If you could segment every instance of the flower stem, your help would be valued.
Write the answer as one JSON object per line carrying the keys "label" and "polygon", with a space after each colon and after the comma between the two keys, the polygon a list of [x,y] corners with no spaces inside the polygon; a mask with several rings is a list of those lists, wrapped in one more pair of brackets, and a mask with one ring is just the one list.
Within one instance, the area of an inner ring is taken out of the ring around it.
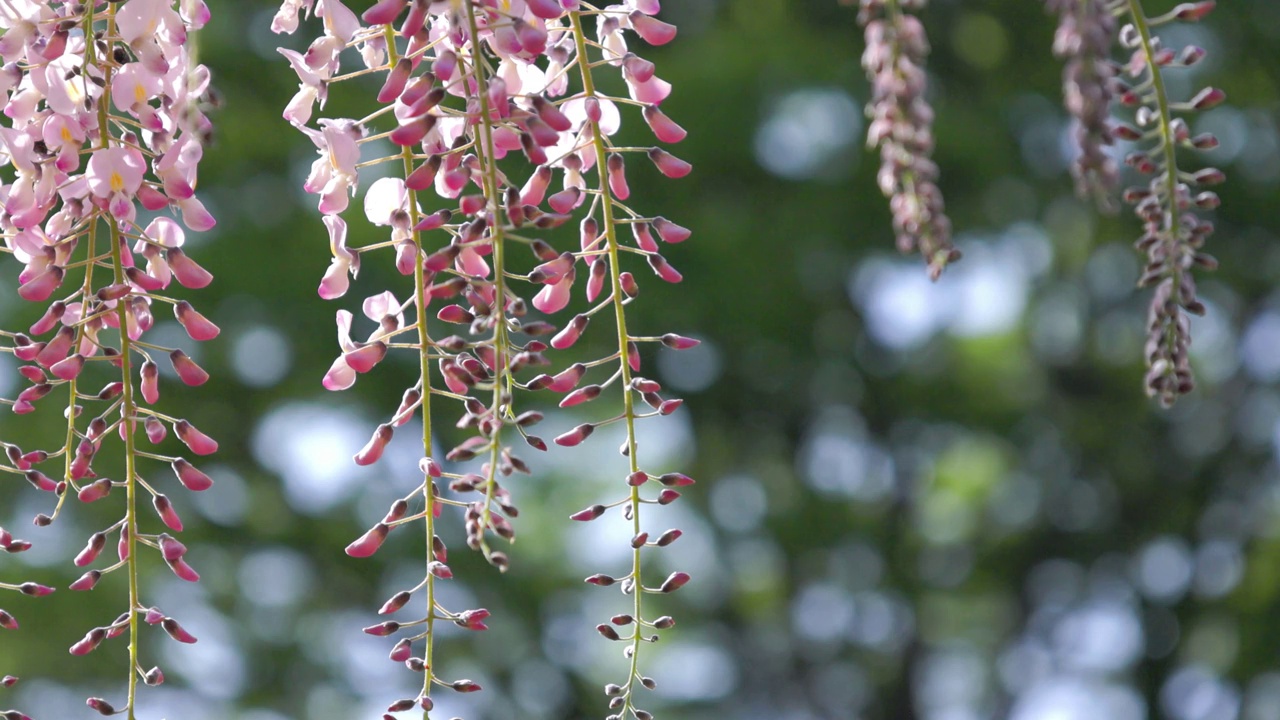
{"label": "flower stem", "polygon": [[[607,154],[604,137],[598,122],[590,121],[592,140],[596,156],[596,167],[600,185],[601,209],[607,245],[611,284],[615,314],[624,407],[623,413],[627,430],[627,451],[631,474],[639,471],[635,425],[634,399],[631,390],[631,370],[627,360],[628,342],[625,309],[622,299],[626,297],[620,280],[619,244],[614,216],[614,199],[606,178]],[[585,97],[597,98],[593,76],[587,57],[587,45],[579,12],[571,12],[569,16],[576,44]],[[625,705],[618,714],[621,715],[632,708],[632,687],[637,674],[641,635],[638,631],[632,641],[630,672],[625,688]],[[642,617],[641,549],[633,549],[633,565],[631,577],[633,581],[634,615],[638,622]],[[637,535],[641,532],[639,487],[630,488],[633,534]]]}

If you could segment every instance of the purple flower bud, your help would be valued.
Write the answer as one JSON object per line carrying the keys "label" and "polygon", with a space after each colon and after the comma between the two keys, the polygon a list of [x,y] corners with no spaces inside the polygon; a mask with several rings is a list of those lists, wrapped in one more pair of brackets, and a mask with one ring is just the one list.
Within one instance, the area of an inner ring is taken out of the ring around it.
{"label": "purple flower bud", "polygon": [[178,437],[191,451],[197,455],[203,456],[215,453],[218,448],[218,443],[197,429],[185,420],[179,420],[174,426],[174,430]]}
{"label": "purple flower bud", "polygon": [[183,529],[183,524],[179,516],[166,495],[158,494],[153,499],[153,506],[163,522],[167,527],[176,532],[181,532]]}
{"label": "purple flower bud", "polygon": [[186,553],[187,549],[183,544],[166,533],[162,533],[159,537],[159,544],[162,555],[166,561],[173,562],[183,557]]}
{"label": "purple flower bud", "polygon": [[675,541],[682,535],[682,531],[675,529],[670,529],[662,534],[655,542],[655,545],[662,547],[668,546]]}
{"label": "purple flower bud", "polygon": [[96,649],[106,637],[106,631],[102,628],[94,628],[79,641],[72,645],[69,651],[70,654],[79,656],[86,655]]}
{"label": "purple flower bud", "polygon": [[1210,109],[1222,103],[1226,98],[1225,92],[1220,89],[1212,87],[1208,87],[1198,92],[1188,104],[1193,108],[1199,111]]}
{"label": "purple flower bud", "polygon": [[383,637],[388,636],[398,631],[400,627],[400,623],[393,621],[385,621],[385,622],[363,628],[363,632],[371,635]]}
{"label": "purple flower bud", "polygon": [[73,380],[79,375],[85,364],[85,359],[82,355],[76,354],[72,355],[54,364],[50,368],[50,373],[55,377],[62,380]]}
{"label": "purple flower bud", "polygon": [[408,637],[399,641],[393,648],[389,656],[392,661],[397,662],[404,662],[411,656],[412,648],[412,644]]}
{"label": "purple flower bud", "polygon": [[78,498],[81,502],[88,503],[94,502],[106,496],[112,488],[112,484],[110,480],[102,478],[82,488],[78,494]]}
{"label": "purple flower bud", "polygon": [[575,513],[570,516],[570,520],[581,521],[588,521],[593,520],[601,516],[607,509],[604,505],[596,504]]}
{"label": "purple flower bud", "polygon": [[574,317],[562,330],[553,337],[550,343],[552,347],[559,350],[563,350],[568,348],[575,344],[589,323],[589,316],[579,314]]}
{"label": "purple flower bud", "polygon": [[174,560],[166,560],[166,562],[175,575],[181,579],[188,582],[198,582],[200,575],[180,557]]}
{"label": "purple flower bud", "polygon": [[161,622],[162,627],[166,633],[176,641],[187,644],[193,644],[197,642],[197,638],[184,629],[177,621],[172,618],[166,617]]}
{"label": "purple flower bud", "polygon": [[166,258],[175,278],[182,286],[192,289],[200,289],[206,287],[212,282],[213,275],[192,260],[179,248],[174,247],[166,249]]}
{"label": "purple flower bud", "polygon": [[629,16],[632,27],[641,38],[651,45],[660,46],[668,43],[674,39],[677,33],[677,27],[634,10]]}
{"label": "purple flower bud", "polygon": [[371,465],[378,461],[393,435],[393,427],[388,424],[380,424],[369,441],[353,458],[356,464],[363,466]]}
{"label": "purple flower bud", "polygon": [[172,468],[182,485],[191,491],[197,492],[206,490],[214,483],[210,477],[193,466],[186,460],[182,458],[176,458],[172,464]]}
{"label": "purple flower bud", "polygon": [[692,171],[692,164],[680,159],[664,150],[658,148],[654,148],[648,151],[648,157],[662,174],[668,178],[677,179],[685,177]]}
{"label": "purple flower bud", "polygon": [[146,685],[154,687],[163,684],[165,679],[163,673],[159,667],[153,667],[143,675],[143,680]]}
{"label": "purple flower bud", "polygon": [[199,366],[181,350],[175,350],[170,353],[170,358],[174,369],[183,383],[189,386],[201,386],[209,379],[209,374]]}
{"label": "purple flower bud", "polygon": [[382,523],[378,523],[358,539],[346,547],[345,551],[349,556],[359,558],[369,557],[377,551],[385,539],[390,530],[390,526]]}
{"label": "purple flower bud", "polygon": [[611,625],[605,624],[596,625],[596,629],[605,639],[616,641],[621,639],[617,632]]}
{"label": "purple flower bud", "polygon": [[18,629],[19,625],[16,619],[13,615],[2,609],[0,609],[0,628],[11,630],[15,630]]}
{"label": "purple flower bud", "polygon": [[677,491],[673,489],[667,488],[660,492],[657,502],[661,505],[666,505],[672,503],[682,495]]}
{"label": "purple flower bud", "polygon": [[477,683],[468,679],[462,679],[451,683],[451,688],[458,692],[465,693],[477,692],[483,688]]}
{"label": "purple flower bud", "polygon": [[572,407],[587,402],[596,398],[601,394],[602,388],[598,385],[587,385],[571,392],[562,399],[558,406],[563,408]]}
{"label": "purple flower bud", "polygon": [[167,436],[168,431],[164,424],[157,418],[153,416],[148,416],[144,422],[145,433],[152,444],[158,444],[164,440]]}
{"label": "purple flower bud", "polygon": [[203,315],[196,311],[190,303],[184,300],[175,304],[174,309],[175,317],[194,341],[206,341],[217,337],[221,330]]}
{"label": "purple flower bud", "polygon": [[86,705],[100,714],[106,716],[117,714],[116,708],[104,699],[95,697],[91,697],[86,700]]}
{"label": "purple flower bud", "polygon": [[70,585],[69,589],[73,591],[85,591],[93,589],[101,577],[101,572],[97,570],[90,570],[84,574]]}
{"label": "purple flower bud", "polygon": [[683,279],[681,274],[664,259],[661,255],[655,254],[651,254],[646,257],[652,270],[663,280],[670,283],[678,283]]}
{"label": "purple flower bud", "polygon": [[100,532],[95,532],[90,537],[86,545],[75,558],[73,562],[78,567],[83,567],[93,562],[98,556],[106,544],[106,535]]}
{"label": "purple flower bud", "polygon": [[658,591],[662,593],[668,593],[673,592],[684,586],[691,579],[688,573],[682,572],[673,572],[662,584]]}
{"label": "purple flower bud", "polygon": [[158,378],[159,376],[158,367],[152,360],[145,360],[140,369],[141,382],[140,387],[143,398],[148,404],[154,404],[159,400]]}
{"label": "purple flower bud", "polygon": [[607,177],[610,190],[614,197],[620,200],[628,200],[630,193],[625,172],[625,162],[622,154],[610,154],[607,160]]}

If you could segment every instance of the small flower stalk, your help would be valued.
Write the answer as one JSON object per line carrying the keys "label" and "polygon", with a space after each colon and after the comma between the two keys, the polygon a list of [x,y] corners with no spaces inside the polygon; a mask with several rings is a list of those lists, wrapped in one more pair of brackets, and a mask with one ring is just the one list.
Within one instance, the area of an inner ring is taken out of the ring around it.
{"label": "small flower stalk", "polygon": [[1151,179],[1144,184],[1126,189],[1123,195],[1145,227],[1135,246],[1148,257],[1138,285],[1155,287],[1148,314],[1145,383],[1147,392],[1166,407],[1195,387],[1189,359],[1190,335],[1189,314],[1203,315],[1205,307],[1197,298],[1193,268],[1214,269],[1218,262],[1202,249],[1214,226],[1196,213],[1215,209],[1221,203],[1217,194],[1209,188],[1226,180],[1223,171],[1212,167],[1191,171],[1179,164],[1179,150],[1207,150],[1216,147],[1219,141],[1208,133],[1192,136],[1186,116],[1217,106],[1226,99],[1222,90],[1207,86],[1183,101],[1170,97],[1165,80],[1166,71],[1193,66],[1206,54],[1200,47],[1164,48],[1154,29],[1172,22],[1197,22],[1215,7],[1213,0],[1183,3],[1161,16],[1147,17],[1139,0],[1108,3],[1109,9],[1127,20],[1119,30],[1119,45],[1129,54],[1110,86],[1121,105],[1133,109],[1132,123],[1114,123],[1112,133],[1139,146],[1124,157],[1125,164]]}
{"label": "small flower stalk", "polygon": [[[139,640],[143,624],[159,625],[179,643],[196,641],[173,619],[143,604],[139,591],[140,562],[156,555],[180,578],[194,582],[199,575],[184,559],[186,548],[170,535],[184,528],[167,484],[198,490],[209,487],[209,479],[184,458],[163,453],[184,444],[183,454],[207,455],[218,445],[185,420],[160,412],[160,363],[169,363],[183,384],[202,385],[208,376],[183,350],[156,345],[144,339],[163,307],[197,340],[214,339],[219,329],[190,303],[167,295],[170,287],[203,288],[213,278],[181,249],[187,232],[210,230],[215,221],[195,194],[198,164],[211,126],[205,115],[209,70],[193,62],[190,42],[210,17],[205,3],[129,0],[123,3],[18,3],[2,9],[7,29],[0,39],[7,120],[0,132],[14,179],[0,210],[5,252],[22,265],[17,293],[23,300],[45,306],[42,316],[22,332],[0,331],[0,350],[13,354],[26,385],[15,398],[0,399],[13,413],[59,412],[66,420],[66,434],[43,449],[22,448],[4,440],[0,471],[50,495],[51,511],[35,516],[36,526],[49,525],[76,503],[121,502],[121,519],[91,534],[73,562],[85,572],[69,589],[91,591],[105,574],[123,573],[129,591],[124,613],[89,632],[69,648],[72,655],[84,655],[117,638],[127,638],[129,653],[127,695],[120,703],[91,697],[86,704],[103,715],[120,713],[134,720],[138,681],[158,685],[163,673],[143,670]],[[0,548],[16,553],[30,546],[0,529]],[[31,583],[0,585],[30,595],[46,595],[53,589]],[[124,473],[114,479],[98,475],[96,461],[106,458]],[[0,629],[17,627],[12,615],[0,610]],[[163,444],[171,428],[177,441]],[[139,446],[144,436],[155,452]],[[27,717],[10,710],[1,717]]]}
{"label": "small flower stalk", "polygon": [[877,178],[880,189],[889,200],[898,249],[904,253],[918,251],[924,258],[931,278],[936,280],[949,264],[960,258],[960,251],[952,246],[950,221],[945,212],[943,197],[937,185],[939,170],[932,158],[934,139],[932,128],[934,113],[925,97],[927,83],[925,64],[929,51],[927,36],[920,20],[906,11],[923,9],[927,0],[859,0],[859,21],[865,32],[865,48],[862,63],[872,87],[872,96],[866,110],[870,121],[867,137],[868,146],[880,148],[881,165]]}
{"label": "small flower stalk", "polygon": [[[413,618],[386,621],[364,628],[368,634],[396,638],[389,658],[425,675],[419,695],[390,703],[386,713],[433,709],[435,688],[467,693],[481,689],[473,680],[449,678],[433,647],[438,622],[485,630],[487,609],[448,609],[437,600],[436,583],[452,579],[447,550],[434,525],[445,507],[463,513],[468,544],[501,571],[508,567],[508,555],[490,546],[494,539],[513,540],[517,512],[505,483],[531,469],[515,450],[519,442],[544,451],[548,442],[531,432],[544,413],[520,406],[545,390],[560,396],[559,407],[598,406],[609,390],[620,391],[623,412],[553,438],[561,446],[577,445],[602,425],[621,421],[627,427],[625,495],[613,503],[635,525],[634,567],[617,581],[633,599],[632,620],[612,635],[627,646],[631,678],[611,692],[613,717],[651,717],[634,705],[634,687],[653,683],[638,673],[639,648],[674,621],[648,621],[640,613],[642,595],[673,591],[688,579],[641,582],[641,550],[655,546],[639,528],[642,506],[675,501],[677,490],[653,490],[637,456],[633,423],[641,417],[673,413],[681,401],[661,397],[658,383],[639,377],[642,344],[686,347],[695,342],[675,335],[642,338],[627,331],[625,307],[638,293],[636,278],[619,262],[625,254],[638,255],[661,280],[678,283],[681,274],[663,257],[660,244],[687,240],[691,232],[665,218],[640,215],[624,203],[631,195],[628,170],[682,178],[693,168],[663,147],[618,147],[613,141],[625,107],[634,105],[660,144],[676,143],[686,134],[660,107],[672,88],[656,75],[654,65],[627,49],[633,37],[655,46],[673,40],[676,29],[658,18],[658,0],[640,0],[599,8],[573,0],[453,0],[381,0],[358,15],[338,0],[286,1],[272,24],[276,32],[294,32],[308,11],[321,20],[323,30],[304,53],[281,49],[299,77],[299,90],[282,115],[313,141],[319,153],[305,188],[315,194],[329,236],[330,262],[318,288],[323,299],[342,298],[370,252],[384,250],[411,288],[403,301],[389,290],[365,299],[361,308],[374,329],[356,336],[354,314],[338,311],[339,355],[322,381],[326,389],[344,391],[393,351],[410,351],[418,358],[418,378],[353,460],[363,465],[376,463],[398,429],[416,415],[423,421],[421,475],[415,488],[394,503],[385,517],[346,548],[352,557],[369,557],[401,526],[422,522],[427,555],[422,582],[387,599],[379,613],[391,615],[422,607]],[[551,370],[550,351],[569,351],[600,315],[613,315],[618,349],[605,357]],[[362,118],[312,118],[338,84],[353,80],[372,102]],[[390,236],[363,247],[349,242],[345,212],[362,190],[365,218]],[[452,406],[464,439],[436,458],[432,446],[450,437],[434,414]],[[613,98],[595,90],[595,66],[620,72],[629,97]],[[339,54],[354,46],[363,67],[341,68]],[[587,310],[568,315],[576,288],[586,296]],[[395,169],[370,182],[361,175],[382,164]]]}

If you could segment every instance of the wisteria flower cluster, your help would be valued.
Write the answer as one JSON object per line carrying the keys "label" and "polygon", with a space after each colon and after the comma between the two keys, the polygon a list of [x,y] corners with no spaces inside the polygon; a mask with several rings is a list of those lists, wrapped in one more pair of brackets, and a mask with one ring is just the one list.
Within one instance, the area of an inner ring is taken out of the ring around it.
{"label": "wisteria flower cluster", "polygon": [[866,43],[862,63],[873,89],[866,111],[871,120],[867,135],[868,146],[881,148],[881,166],[876,179],[881,190],[889,200],[898,249],[904,253],[918,251],[926,261],[930,277],[936,280],[948,265],[960,258],[960,251],[952,246],[950,219],[946,216],[942,194],[937,185],[939,170],[931,156],[934,146],[933,125],[934,111],[925,98],[927,83],[925,64],[929,51],[927,36],[920,20],[904,10],[922,10],[927,0],[859,0],[859,22],[864,26]]}
{"label": "wisteria flower cluster", "polygon": [[[193,62],[190,39],[210,18],[203,1],[129,0],[123,3],[11,0],[0,5],[0,57],[5,119],[0,127],[0,161],[11,169],[14,180],[0,188],[0,224],[6,252],[22,265],[17,293],[25,301],[47,305],[44,312],[25,332],[0,331],[2,350],[16,358],[25,386],[14,398],[0,399],[16,415],[54,411],[66,418],[65,433],[38,449],[4,441],[0,470],[49,494],[51,510],[35,517],[36,526],[47,526],[76,504],[121,501],[121,519],[91,534],[73,564],[87,570],[69,589],[85,592],[115,576],[128,599],[123,613],[90,630],[69,651],[83,656],[109,640],[124,637],[129,649],[127,693],[122,702],[90,697],[87,705],[104,715],[120,713],[134,719],[138,682],[158,686],[165,678],[159,667],[146,668],[139,650],[143,624],[157,625],[179,643],[197,641],[172,617],[144,603],[139,587],[142,556],[153,552],[181,579],[196,582],[199,574],[183,559],[187,548],[170,534],[183,530],[183,521],[166,492],[171,484],[197,492],[210,487],[211,479],[173,449],[204,457],[218,446],[189,421],[161,412],[160,362],[171,366],[181,383],[200,386],[209,376],[184,352],[144,340],[163,306],[195,341],[211,340],[220,330],[188,302],[165,294],[173,283],[192,289],[206,287],[213,277],[182,250],[186,231],[208,231],[216,222],[195,194],[198,166],[211,126],[203,111],[209,82],[208,69]],[[31,546],[0,528],[0,549],[13,554]],[[0,587],[33,596],[48,595],[54,589],[30,582]],[[0,630],[17,629],[15,615],[0,609]],[[99,561],[113,539],[115,559]],[[6,711],[4,718],[26,718],[19,711]],[[114,478],[97,473],[108,466]],[[143,436],[155,450],[142,449]]]}
{"label": "wisteria flower cluster", "polygon": [[[1140,0],[1118,0],[1072,3],[1050,0],[1049,7],[1063,13],[1055,49],[1068,59],[1066,90],[1067,107],[1080,120],[1078,175],[1098,189],[1106,188],[1113,176],[1103,149],[1112,136],[1137,145],[1124,158],[1124,164],[1150,179],[1145,185],[1127,188],[1122,194],[1144,225],[1144,233],[1134,245],[1148,257],[1138,286],[1155,286],[1148,314],[1145,381],[1147,392],[1167,407],[1195,387],[1188,354],[1191,340],[1188,313],[1202,315],[1206,307],[1198,300],[1192,268],[1215,269],[1218,261],[1201,250],[1214,225],[1198,216],[1196,210],[1214,210],[1220,203],[1217,193],[1203,188],[1223,183],[1226,174],[1213,167],[1188,172],[1179,166],[1178,149],[1210,150],[1219,144],[1210,133],[1192,135],[1185,115],[1215,107],[1226,99],[1223,90],[1207,86],[1181,102],[1170,97],[1165,79],[1167,69],[1192,67],[1206,56],[1201,47],[1164,48],[1154,29],[1174,21],[1198,22],[1216,7],[1213,0],[1182,3],[1163,15],[1148,18]],[[1118,43],[1129,54],[1120,64],[1102,66],[1100,59],[1110,47],[1114,16],[1127,20],[1119,27]],[[1102,115],[1110,98],[1132,111],[1132,122],[1114,122]]]}
{"label": "wisteria flower cluster", "polygon": [[[606,687],[612,719],[653,717],[638,706],[637,688],[655,686],[640,670],[642,647],[675,621],[645,613],[645,596],[676,591],[690,579],[679,571],[658,582],[642,575],[645,551],[673,543],[680,531],[651,532],[641,522],[645,505],[673,503],[692,480],[681,473],[652,474],[643,469],[636,443],[636,420],[675,411],[682,401],[662,396],[659,382],[639,375],[646,343],[686,349],[697,342],[674,334],[641,337],[628,329],[626,309],[640,286],[622,258],[635,256],[667,283],[682,280],[660,245],[684,242],[691,232],[672,221],[631,209],[627,161],[640,155],[667,178],[685,177],[692,167],[662,147],[621,147],[613,141],[625,111],[634,108],[663,145],[679,142],[686,132],[660,109],[671,88],[631,44],[663,45],[675,38],[676,28],[658,18],[659,0],[632,0],[599,8],[577,0],[380,0],[359,15],[337,0],[286,0],[273,22],[275,32],[293,33],[308,11],[321,20],[323,31],[303,52],[281,48],[299,78],[299,90],[282,114],[315,144],[318,154],[304,188],[316,196],[330,240],[331,262],[318,287],[323,299],[343,297],[370,252],[391,249],[398,272],[414,279],[403,297],[386,290],[363,300],[362,309],[372,328],[353,337],[355,316],[344,309],[337,316],[340,353],[322,382],[328,390],[345,390],[396,349],[417,354],[418,378],[354,459],[361,466],[377,462],[397,430],[418,415],[423,423],[421,477],[346,553],[356,557],[371,556],[394,529],[422,522],[428,558],[422,582],[389,598],[380,614],[404,613],[417,594],[413,619],[389,620],[364,628],[369,634],[398,637],[389,657],[424,675],[420,694],[391,703],[386,713],[433,708],[432,690],[438,686],[465,693],[481,689],[473,680],[451,677],[433,649],[438,622],[483,631],[488,610],[444,607],[435,583],[452,578],[446,543],[437,532],[436,521],[446,507],[464,514],[467,544],[502,571],[509,557],[491,546],[492,537],[513,539],[516,510],[505,482],[531,468],[516,452],[516,440],[543,451],[547,441],[531,433],[544,414],[525,405],[543,391],[559,395],[561,409],[585,405],[614,392],[621,409],[554,437],[557,446],[578,446],[601,426],[618,422],[626,427],[625,466],[615,472],[621,495],[571,516],[587,522],[616,507],[631,527],[632,566],[618,575],[595,574],[586,581],[598,586],[615,585],[631,598],[630,608],[598,626],[601,636],[622,644],[629,664],[626,679]],[[569,351],[594,322],[612,322],[615,352],[551,370],[551,351]],[[311,119],[337,85],[348,80],[367,88],[372,101],[366,117]],[[388,238],[360,247],[350,244],[344,212],[362,189],[365,219],[390,231]],[[445,437],[438,414],[443,402],[460,408],[457,426],[470,434],[440,458],[431,449]],[[628,97],[611,97],[597,88],[596,74],[620,72]],[[577,287],[589,307],[562,320]],[[349,49],[361,65],[344,71],[342,60]]]}
{"label": "wisteria flower cluster", "polygon": [[1119,169],[1108,148],[1115,143],[1111,127],[1110,105],[1113,99],[1112,86],[1116,71],[1111,61],[1116,23],[1111,1],[1106,0],[1046,0],[1046,7],[1060,17],[1053,47],[1054,54],[1065,60],[1063,79],[1064,105],[1075,121],[1072,135],[1080,152],[1070,168],[1080,197],[1092,197],[1105,208],[1111,208],[1114,191],[1119,182]]}

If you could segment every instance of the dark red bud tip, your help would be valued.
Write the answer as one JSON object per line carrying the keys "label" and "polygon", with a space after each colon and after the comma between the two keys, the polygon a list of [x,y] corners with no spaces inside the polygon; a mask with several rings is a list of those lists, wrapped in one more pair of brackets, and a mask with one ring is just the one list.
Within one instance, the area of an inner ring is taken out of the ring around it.
{"label": "dark red bud tip", "polygon": [[680,493],[677,491],[669,488],[661,491],[657,502],[662,505],[670,504],[680,497]]}
{"label": "dark red bud tip", "polygon": [[669,348],[680,350],[688,349],[699,345],[701,341],[696,339],[682,336],[672,333],[667,333],[660,338],[663,345]]}
{"label": "dark red bud tip", "polygon": [[478,683],[468,679],[464,679],[456,681],[451,684],[453,690],[464,693],[476,692],[482,689]]}
{"label": "dark red bud tip", "polygon": [[387,712],[390,713],[404,712],[414,708],[417,704],[416,699],[401,699],[388,706]]}
{"label": "dark red bud tip", "polygon": [[672,627],[676,624],[674,619],[669,616],[663,616],[653,621],[653,626],[658,629],[668,629]]}
{"label": "dark red bud tip", "polygon": [[610,622],[618,626],[623,626],[631,624],[635,619],[629,614],[620,614],[612,617]]}
{"label": "dark red bud tip", "polygon": [[604,574],[596,574],[586,578],[584,582],[604,587],[611,586],[617,582],[615,578]]}
{"label": "dark red bud tip", "polygon": [[605,506],[597,504],[584,509],[570,516],[570,520],[581,521],[588,521],[593,520],[601,516],[606,510]]}
{"label": "dark red bud tip", "polygon": [[648,479],[648,474],[643,471],[637,471],[629,475],[627,479],[627,484],[633,487],[637,487],[643,485]]}
{"label": "dark red bud tip", "polygon": [[601,624],[596,627],[597,632],[607,639],[616,641],[621,639],[615,629],[611,626],[607,624]]}
{"label": "dark red bud tip", "polygon": [[691,578],[689,574],[684,572],[674,572],[663,582],[659,589],[659,592],[668,593],[675,591],[687,584]]}
{"label": "dark red bud tip", "polygon": [[91,697],[86,700],[86,705],[106,717],[117,713],[113,705],[101,698]]}

